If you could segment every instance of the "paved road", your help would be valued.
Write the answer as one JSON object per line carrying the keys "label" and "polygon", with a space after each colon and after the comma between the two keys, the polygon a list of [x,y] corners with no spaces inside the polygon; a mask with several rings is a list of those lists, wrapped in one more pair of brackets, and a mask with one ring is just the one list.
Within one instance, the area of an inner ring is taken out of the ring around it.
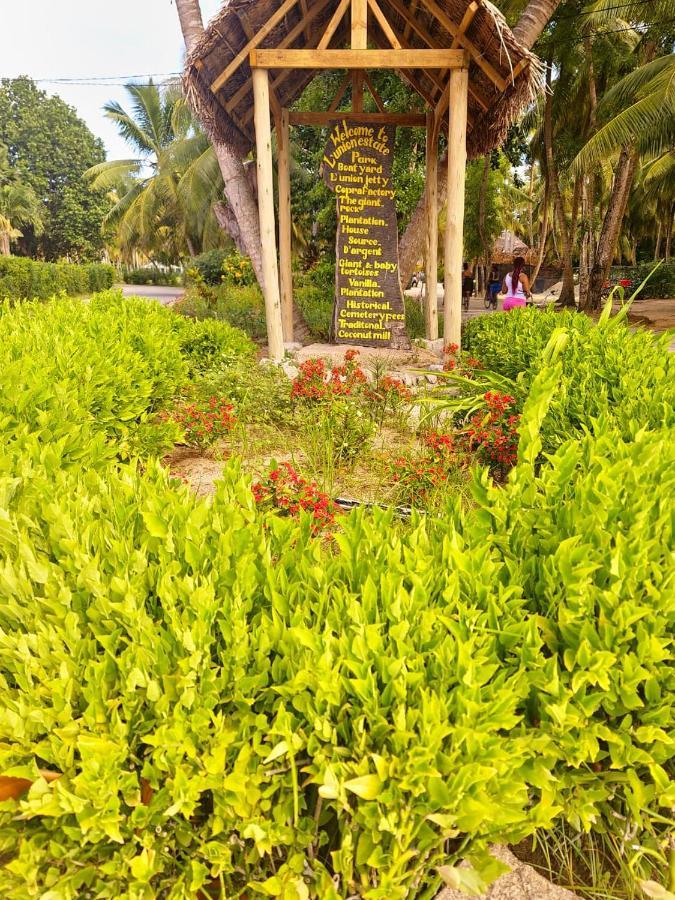
{"label": "paved road", "polygon": [[174,287],[147,285],[125,285],[119,286],[124,296],[138,296],[158,300],[163,306],[170,306],[185,293],[184,287]]}

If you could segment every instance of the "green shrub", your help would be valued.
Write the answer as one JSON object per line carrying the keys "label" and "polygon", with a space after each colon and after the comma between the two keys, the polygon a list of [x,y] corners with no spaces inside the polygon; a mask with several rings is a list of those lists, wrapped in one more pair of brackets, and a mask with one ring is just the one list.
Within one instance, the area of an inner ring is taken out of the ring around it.
{"label": "green shrub", "polygon": [[176,272],[168,272],[152,267],[124,270],[122,273],[123,280],[126,284],[137,285],[176,286],[180,283],[181,278]]}
{"label": "green shrub", "polygon": [[[638,295],[639,299],[656,298],[670,299],[675,297],[675,262],[663,263],[655,269],[655,264],[651,262],[642,265],[632,272],[633,277],[639,285],[648,278],[645,285]],[[634,312],[640,312],[637,306]]]}
{"label": "green shrub", "polygon": [[[0,815],[4,860],[0,884],[4,896],[25,896],[47,883],[62,894],[193,896],[214,879],[228,897],[244,891],[291,897],[431,898],[439,885],[438,868],[466,855],[482,870],[489,841],[514,841],[561,816],[587,827],[656,828],[653,849],[658,858],[658,819],[675,801],[672,786],[673,673],[665,665],[672,650],[673,570],[667,559],[673,524],[665,498],[675,487],[672,433],[663,432],[626,444],[610,435],[567,444],[537,478],[525,460],[507,490],[483,488],[476,510],[401,527],[383,511],[350,515],[330,548],[311,538],[308,517],[298,522],[256,512],[249,485],[231,465],[211,505],[192,497],[152,467],[144,477],[127,468],[86,475],[53,467],[49,457],[21,479],[19,463],[7,458],[0,469],[2,674],[0,767],[3,773],[37,779],[30,792]],[[50,785],[37,777],[37,766],[64,774]],[[596,528],[598,509],[612,529]]]}
{"label": "green shrub", "polygon": [[[623,437],[631,437],[644,427],[653,428],[675,423],[675,361],[668,351],[669,336],[658,337],[646,330],[633,331],[625,325],[625,311],[606,321],[606,316],[599,322],[574,312],[557,313],[551,308],[545,311],[534,309],[516,310],[504,315],[482,316],[469,321],[464,329],[464,347],[491,372],[510,380],[510,384],[503,383],[499,387],[524,399],[535,377],[546,364],[545,348],[555,334],[561,335],[565,345],[561,353],[562,371],[560,383],[544,427],[544,449],[551,450],[568,438],[595,427],[597,422],[610,423]],[[479,373],[471,390],[480,392],[483,381],[490,378]]]}
{"label": "green shrub", "polygon": [[228,251],[216,249],[205,252],[192,259],[188,267],[188,271],[192,268],[196,269],[207,284],[214,285],[218,285],[222,283],[223,269],[223,263],[229,254]]}
{"label": "green shrub", "polygon": [[222,281],[226,284],[239,287],[246,286],[250,286],[256,284],[256,279],[253,267],[250,258],[235,251],[226,256],[222,265]]}
{"label": "green shrub", "polygon": [[82,294],[112,287],[114,279],[114,270],[112,266],[101,264],[44,263],[21,257],[0,257],[0,299],[10,299],[14,300],[33,299],[45,300],[54,295],[63,292],[70,295]]}
{"label": "green shrub", "polygon": [[188,365],[190,377],[207,374],[211,370],[219,370],[240,360],[250,360],[255,352],[255,348],[245,333],[223,321],[206,319],[202,320],[183,320],[180,329],[180,350]]}
{"label": "green shrub", "polygon": [[332,320],[334,299],[334,284],[329,288],[316,287],[310,284],[300,285],[294,288],[294,300],[310,332],[313,339],[323,342],[328,342]]}
{"label": "green shrub", "polygon": [[261,291],[257,285],[239,287],[222,284],[218,287],[211,287],[202,282],[190,288],[184,297],[175,307],[176,311],[187,317],[199,320],[206,319],[215,319],[223,321],[243,331],[253,340],[260,342],[266,340],[266,323],[264,303]]}

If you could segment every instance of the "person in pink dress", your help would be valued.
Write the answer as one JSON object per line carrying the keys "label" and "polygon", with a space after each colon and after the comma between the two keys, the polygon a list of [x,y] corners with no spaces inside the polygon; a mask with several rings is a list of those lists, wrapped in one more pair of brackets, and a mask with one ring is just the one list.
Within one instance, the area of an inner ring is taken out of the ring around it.
{"label": "person in pink dress", "polygon": [[513,270],[506,274],[502,286],[502,292],[506,295],[503,302],[503,310],[507,312],[514,308],[526,306],[528,297],[531,296],[529,278],[522,270],[525,264],[524,257],[516,257],[514,260]]}

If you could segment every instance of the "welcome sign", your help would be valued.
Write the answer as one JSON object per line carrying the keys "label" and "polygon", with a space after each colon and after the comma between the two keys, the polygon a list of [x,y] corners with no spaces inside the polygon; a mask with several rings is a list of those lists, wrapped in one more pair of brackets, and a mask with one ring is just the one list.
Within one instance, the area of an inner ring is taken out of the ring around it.
{"label": "welcome sign", "polygon": [[333,127],[324,155],[322,169],[324,181],[336,195],[338,221],[336,267],[336,292],[331,337],[334,342],[398,348],[408,347],[409,343],[405,330],[405,312],[399,277],[397,225],[392,170],[395,127],[342,120]]}

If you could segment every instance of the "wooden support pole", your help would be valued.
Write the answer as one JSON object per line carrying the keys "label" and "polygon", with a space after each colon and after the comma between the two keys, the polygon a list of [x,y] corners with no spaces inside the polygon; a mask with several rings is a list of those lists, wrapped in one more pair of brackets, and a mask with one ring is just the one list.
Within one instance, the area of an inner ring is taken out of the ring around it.
{"label": "wooden support pole", "polygon": [[367,46],[367,25],[368,7],[367,0],[351,0],[351,48],[354,50],[366,50]]}
{"label": "wooden support pole", "polygon": [[290,172],[290,122],[288,109],[283,109],[276,129],[277,137],[279,217],[279,254],[281,310],[284,342],[292,342],[294,338],[293,307],[292,257],[291,246],[291,195]]}
{"label": "wooden support pole", "polygon": [[430,110],[427,114],[426,133],[426,237],[425,294],[424,300],[425,332],[427,340],[436,340],[438,336],[438,307],[437,290],[438,268],[438,212],[437,205],[438,135],[435,113]]}
{"label": "wooden support pole", "polygon": [[444,293],[444,339],[446,344],[455,343],[461,345],[463,229],[465,189],[467,110],[468,101],[468,68],[450,71],[449,107],[447,204],[444,266],[445,270]]}
{"label": "wooden support pole", "polygon": [[276,243],[273,185],[273,168],[271,140],[269,76],[266,69],[253,70],[254,117],[256,140],[256,153],[260,231],[262,255],[263,279],[269,357],[273,360],[280,361],[284,355],[283,327],[282,323]]}
{"label": "wooden support pole", "polygon": [[364,88],[364,74],[363,70],[352,70],[352,110],[358,113],[363,112]]}

